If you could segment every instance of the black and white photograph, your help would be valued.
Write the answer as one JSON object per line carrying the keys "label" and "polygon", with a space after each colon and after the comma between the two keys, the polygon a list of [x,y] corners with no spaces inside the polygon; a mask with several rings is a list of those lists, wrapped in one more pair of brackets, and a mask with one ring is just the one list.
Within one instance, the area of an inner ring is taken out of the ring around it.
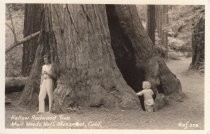
{"label": "black and white photograph", "polygon": [[204,84],[205,70],[205,5],[158,4],[99,4],[39,3],[5,3],[5,101],[4,107],[5,115],[5,129],[95,129],[104,130],[115,129],[120,130],[124,129],[135,130],[205,130],[205,88]]}

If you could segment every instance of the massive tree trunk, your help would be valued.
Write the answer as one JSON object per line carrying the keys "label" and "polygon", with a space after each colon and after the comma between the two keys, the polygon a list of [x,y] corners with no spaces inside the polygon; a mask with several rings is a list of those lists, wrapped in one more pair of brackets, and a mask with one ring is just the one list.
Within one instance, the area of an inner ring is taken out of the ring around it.
{"label": "massive tree trunk", "polygon": [[[23,33],[24,37],[25,37],[32,34],[37,32],[40,31],[41,25],[41,13],[43,10],[44,6],[40,4],[26,4],[25,7],[24,24],[24,28]],[[22,75],[24,76],[28,76],[30,72],[33,62],[34,62],[36,50],[38,46],[38,42],[37,41],[38,37],[35,37],[35,38],[23,44],[23,49],[22,66]]]}
{"label": "massive tree trunk", "polygon": [[199,70],[199,69],[203,71],[204,69],[204,52],[205,48],[204,50],[205,44],[204,46],[205,37],[204,39],[205,35],[205,19],[201,18],[197,24],[194,24],[194,26],[192,38],[192,61],[190,67],[191,69],[195,69]]}
{"label": "massive tree trunk", "polygon": [[[57,52],[59,61],[59,65],[60,74],[57,83],[57,87],[54,91],[54,101],[53,110],[56,112],[66,112],[68,106],[72,105],[89,106],[95,106],[95,107],[103,105],[106,107],[134,108],[139,108],[139,101],[134,92],[126,83],[123,78],[116,64],[111,46],[111,41],[106,14],[105,5],[51,5],[47,6],[48,16],[52,15],[53,20],[52,25],[49,29],[53,29],[55,34],[57,44]],[[36,59],[30,75],[29,82],[26,86],[20,101],[23,102],[30,102],[30,100],[25,101],[25,96],[33,94],[30,89],[39,90],[38,83],[30,84],[36,81],[34,75],[40,76],[40,57],[41,53],[39,49],[37,51]],[[38,101],[36,99],[32,101]]]}
{"label": "massive tree trunk", "polygon": [[148,5],[147,8],[147,32],[149,36],[153,43],[154,45],[155,43],[155,34],[156,24],[155,19],[156,21],[155,17],[156,19],[155,14],[155,5]]}
{"label": "massive tree trunk", "polygon": [[115,5],[107,5],[107,10],[109,27],[112,41],[112,45],[116,59],[117,64],[123,75],[128,84],[136,91],[141,90],[142,82],[144,80],[149,80],[152,84],[152,88],[167,95],[174,96],[174,92],[178,98],[182,94],[182,90],[180,82],[172,72],[168,68],[165,63],[163,59],[158,56],[158,53],[154,47],[151,40],[144,30],[140,20],[138,17],[137,11],[135,6],[121,5],[113,6]]}
{"label": "massive tree trunk", "polygon": [[[153,88],[158,90],[166,95],[170,95],[174,93],[181,94],[181,86],[179,81],[174,74],[170,72],[165,63],[157,54],[156,49],[154,49],[153,44],[149,37],[144,30],[140,20],[135,6],[121,5],[47,5],[45,11],[45,25],[42,23],[42,30],[40,36],[40,44],[36,52],[36,56],[28,82],[25,87],[20,102],[23,103],[38,101],[36,97],[33,101],[34,92],[39,90],[39,80],[42,62],[40,60],[45,50],[53,49],[51,55],[55,60],[54,65],[57,65],[56,69],[59,74],[57,81],[57,86],[54,91],[54,98],[53,111],[58,112],[67,112],[67,107],[74,105],[79,105],[85,107],[90,106],[97,107],[99,106],[125,108],[139,108],[139,101],[135,94],[134,90],[137,91],[141,90],[141,85],[143,80],[149,80],[152,84]],[[45,45],[42,44],[48,44],[50,48],[44,49]],[[43,36],[47,34],[49,36]]]}

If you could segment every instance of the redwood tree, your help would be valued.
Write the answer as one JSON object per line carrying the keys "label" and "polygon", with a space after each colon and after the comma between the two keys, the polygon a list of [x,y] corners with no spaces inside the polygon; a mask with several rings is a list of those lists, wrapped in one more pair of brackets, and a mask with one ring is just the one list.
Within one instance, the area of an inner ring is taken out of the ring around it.
{"label": "redwood tree", "polygon": [[156,16],[156,26],[158,34],[158,36],[161,40],[162,36],[162,18],[163,10],[163,6],[159,5],[156,5],[155,11],[156,10],[155,12]]}
{"label": "redwood tree", "polygon": [[[165,29],[164,31],[164,28],[162,28],[163,34],[162,41],[162,45],[164,45],[166,50],[165,54],[167,54],[164,56],[169,57],[167,55],[168,51],[167,53],[168,47],[168,33]],[[163,20],[163,27],[168,24],[169,19],[168,16],[168,5],[164,5],[163,8],[163,15],[162,20],[163,18],[162,22]]]}
{"label": "redwood tree", "polygon": [[168,34],[166,30],[164,30],[164,26],[168,24],[169,19],[168,18],[168,5],[157,5],[155,9],[156,10],[155,12],[156,16],[155,20],[156,18],[156,25],[158,36],[160,40],[160,45],[163,45],[159,47],[164,48],[162,51],[164,52],[163,55],[164,58],[167,58],[168,41]]}
{"label": "redwood tree", "polygon": [[[24,23],[24,28],[23,33],[24,37],[25,37],[34,33],[40,30],[41,26],[41,13],[43,10],[43,8],[44,6],[40,4],[25,4],[25,8]],[[22,75],[24,76],[28,76],[30,72],[31,68],[35,58],[36,48],[37,50],[38,43],[37,41],[38,37],[35,38],[29,41],[24,43],[23,45],[23,49],[22,66]]]}
{"label": "redwood tree", "polygon": [[131,108],[139,108],[139,101],[135,94],[134,90],[137,91],[141,90],[141,84],[143,80],[149,80],[154,88],[167,95],[181,95],[181,84],[174,74],[168,69],[163,59],[157,56],[157,51],[153,48],[153,44],[149,37],[145,32],[137,13],[136,7],[132,5],[47,5],[45,11],[45,18],[42,24],[39,46],[36,52],[36,57],[30,74],[29,81],[26,85],[19,103],[26,104],[30,104],[30,102],[38,101],[37,98],[33,101],[33,96],[39,89],[39,80],[37,80],[40,76],[42,62],[41,61],[41,56],[45,53],[50,52],[53,64],[58,73],[57,86],[54,92],[54,101],[53,110],[56,112],[67,112],[67,107],[71,105],[90,106],[98,107],[102,105],[106,107]]}
{"label": "redwood tree", "polygon": [[153,45],[152,41],[146,33],[138,17],[137,12],[135,6],[121,5],[109,5],[107,7],[107,11],[109,23],[113,49],[115,53],[116,61],[118,63],[118,67],[123,70],[121,71],[128,84],[136,91],[140,90],[142,80],[149,80],[152,84],[153,88],[156,88],[161,92],[168,95],[175,92],[179,94],[181,93],[181,86],[180,82],[172,72],[168,68],[162,58],[159,57],[157,52]]}
{"label": "redwood tree", "polygon": [[155,12],[155,5],[148,5],[147,8],[147,32],[149,36],[153,43],[154,45],[155,43],[155,34],[156,24],[155,19],[156,21],[155,17],[156,19]]}
{"label": "redwood tree", "polygon": [[205,50],[204,52],[205,48],[204,50],[205,44],[204,46],[205,42],[204,43],[205,39],[205,20],[202,16],[197,22],[198,23],[194,23],[193,27],[192,42],[192,61],[190,67],[191,69],[204,70],[204,58],[205,60],[204,56]]}

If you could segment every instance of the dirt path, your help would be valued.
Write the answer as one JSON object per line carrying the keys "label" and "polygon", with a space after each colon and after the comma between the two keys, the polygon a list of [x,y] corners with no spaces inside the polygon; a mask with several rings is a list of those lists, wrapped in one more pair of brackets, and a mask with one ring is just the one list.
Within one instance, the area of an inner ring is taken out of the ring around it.
{"label": "dirt path", "polygon": [[[42,123],[42,124],[39,128],[43,127],[43,123],[45,122],[45,127],[54,128],[98,128],[121,129],[203,129],[204,125],[204,77],[198,73],[187,70],[190,63],[190,59],[183,59],[179,60],[174,60],[167,62],[168,65],[174,74],[175,73],[182,83],[183,91],[187,96],[183,102],[174,102],[160,110],[156,112],[152,113],[147,113],[142,111],[132,110],[109,110],[102,108],[96,109],[98,108],[87,109],[76,112],[69,113],[64,115],[58,115],[47,113],[40,115],[35,114],[35,110],[28,111],[20,108],[18,109],[14,106],[6,106],[6,127],[12,128],[11,123],[14,122],[21,124],[21,122],[32,122],[33,127],[37,127],[36,125],[41,125],[38,123]],[[28,120],[14,119],[11,120],[12,115],[15,116],[30,117]],[[14,94],[7,97],[13,98]],[[60,117],[62,116],[66,117],[66,120]],[[48,117],[54,118],[51,120],[46,118]],[[25,127],[25,125],[18,127]],[[40,119],[44,116],[45,118]],[[37,117],[39,117],[40,121]]]}

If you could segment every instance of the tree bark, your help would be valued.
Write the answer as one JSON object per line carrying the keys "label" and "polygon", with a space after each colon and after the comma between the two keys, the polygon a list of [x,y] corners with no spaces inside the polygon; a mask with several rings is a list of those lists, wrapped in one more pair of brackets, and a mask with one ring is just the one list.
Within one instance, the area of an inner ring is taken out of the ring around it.
{"label": "tree bark", "polygon": [[[44,6],[40,4],[25,4],[25,8],[24,23],[24,28],[23,33],[24,37],[26,37],[30,35],[39,31],[40,31],[41,25],[41,12],[43,12],[43,10]],[[35,37],[35,38],[29,41],[24,43],[23,45],[23,49],[22,66],[22,75],[25,76],[29,76],[30,71],[35,58],[35,56],[36,50],[38,46],[38,42],[37,41],[38,37]]]}
{"label": "tree bark", "polygon": [[154,45],[155,45],[155,34],[156,24],[155,19],[156,21],[155,17],[156,19],[155,14],[155,5],[148,5],[147,8],[147,32]]}

